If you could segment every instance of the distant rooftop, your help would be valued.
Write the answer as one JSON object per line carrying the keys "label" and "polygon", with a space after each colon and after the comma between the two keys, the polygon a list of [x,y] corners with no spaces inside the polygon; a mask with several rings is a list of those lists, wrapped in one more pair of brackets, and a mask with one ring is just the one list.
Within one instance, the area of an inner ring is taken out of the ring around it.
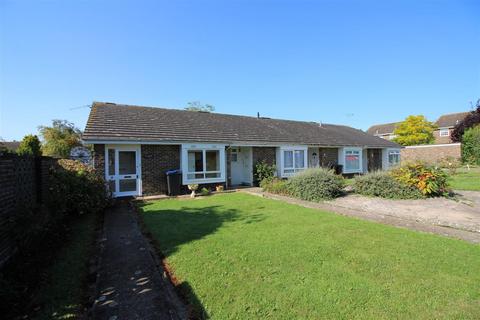
{"label": "distant rooftop", "polygon": [[[441,115],[435,123],[439,127],[453,127],[459,122],[463,120],[469,112],[462,112],[458,113],[453,113],[449,114]],[[380,135],[391,134],[395,131],[395,126],[401,122],[393,122],[395,123],[377,124],[372,126],[366,131],[370,134],[375,135]]]}
{"label": "distant rooftop", "polygon": [[456,113],[446,114],[439,117],[439,119],[434,123],[439,127],[452,127],[454,126],[465,118],[469,113],[470,112],[459,112],[461,113]]}
{"label": "distant rooftop", "polygon": [[374,135],[391,134],[393,133],[396,126],[399,122],[397,122],[393,123],[379,124],[371,126],[367,131],[367,133]]}
{"label": "distant rooftop", "polygon": [[14,151],[16,151],[18,148],[20,144],[20,141],[12,141],[8,142],[0,141],[0,145],[5,146],[7,150]]}

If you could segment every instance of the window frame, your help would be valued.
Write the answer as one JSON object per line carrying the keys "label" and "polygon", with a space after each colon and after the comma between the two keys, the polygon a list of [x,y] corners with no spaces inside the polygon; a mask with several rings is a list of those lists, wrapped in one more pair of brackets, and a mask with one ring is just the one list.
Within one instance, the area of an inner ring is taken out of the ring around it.
{"label": "window frame", "polygon": [[[450,129],[448,128],[440,128],[439,131],[439,136],[442,137],[449,137],[450,135]],[[446,132],[446,134],[441,134],[445,132]]]}
{"label": "window frame", "polygon": [[[400,150],[388,150],[387,155],[387,159],[389,167],[396,166],[400,164],[401,160],[401,154]],[[390,156],[392,155],[397,155],[398,157],[398,162],[394,163],[393,164],[390,160]]]}
{"label": "window frame", "polygon": [[[198,184],[215,183],[225,182],[225,146],[223,145],[192,144],[182,145],[181,159],[182,178],[182,185]],[[188,154],[193,151],[194,152],[202,152],[202,171],[189,171],[189,163]],[[218,152],[218,160],[219,170],[211,171],[207,171],[207,160],[206,153],[209,151],[213,151]],[[189,178],[188,176],[193,174],[195,175],[202,174],[204,178]],[[208,174],[219,174],[219,177],[209,178],[205,176]]]}
{"label": "window frame", "polygon": [[[280,147],[280,176],[283,178],[287,178],[307,169],[308,167],[308,147],[304,146],[291,146],[287,147]],[[285,167],[285,152],[292,152],[292,167]],[[297,160],[296,162],[295,152],[303,152],[303,167],[297,167]],[[286,169],[292,172],[285,172]]]}
{"label": "window frame", "polygon": [[[354,147],[348,147],[343,149],[343,160],[342,158],[343,164],[343,173],[362,173],[363,171],[363,150],[362,148]],[[358,157],[359,166],[358,169],[347,169],[346,164],[347,151],[348,152],[358,152],[359,159]]]}

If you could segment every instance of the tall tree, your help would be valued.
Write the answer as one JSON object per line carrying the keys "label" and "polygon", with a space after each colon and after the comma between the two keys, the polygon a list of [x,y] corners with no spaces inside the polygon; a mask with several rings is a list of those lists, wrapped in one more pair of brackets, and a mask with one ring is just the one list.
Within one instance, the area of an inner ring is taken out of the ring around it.
{"label": "tall tree", "polygon": [[480,124],[480,98],[477,102],[475,110],[474,110],[470,113],[461,121],[455,126],[451,136],[452,141],[455,142],[461,142],[464,134],[468,129]]}
{"label": "tall tree", "polygon": [[404,121],[397,125],[394,131],[395,136],[394,141],[400,144],[405,146],[423,144],[429,144],[434,142],[434,138],[433,131],[437,128],[433,123],[428,121],[423,115],[409,115]]}
{"label": "tall tree", "polygon": [[25,136],[24,136],[17,150],[17,154],[21,155],[36,156],[42,156],[41,145],[39,138],[35,135],[30,134]]}
{"label": "tall tree", "polygon": [[213,105],[207,104],[203,104],[199,101],[194,101],[192,102],[188,102],[186,107],[185,110],[192,111],[210,112],[214,112],[215,111],[215,107]]}
{"label": "tall tree", "polygon": [[52,127],[46,126],[41,126],[38,128],[43,140],[42,150],[45,155],[66,158],[70,156],[70,151],[73,147],[81,145],[81,131],[71,123],[65,120],[52,120]]}

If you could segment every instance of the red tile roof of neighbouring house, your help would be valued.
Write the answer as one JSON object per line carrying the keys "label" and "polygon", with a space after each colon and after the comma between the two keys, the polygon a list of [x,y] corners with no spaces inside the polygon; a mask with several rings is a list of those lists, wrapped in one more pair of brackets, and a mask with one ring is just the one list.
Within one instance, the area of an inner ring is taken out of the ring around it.
{"label": "red tile roof of neighbouring house", "polygon": [[[465,118],[470,112],[461,112],[459,113],[453,113],[449,114],[441,115],[435,123],[439,128],[446,127],[452,127]],[[377,124],[372,126],[366,131],[373,135],[377,135],[390,134],[394,132],[396,125],[401,122],[393,122],[395,123]]]}
{"label": "red tile roof of neighbouring house", "polygon": [[127,105],[99,102],[94,102],[92,106],[88,121],[82,138],[86,143],[95,141],[162,142],[198,142],[245,143],[263,145],[286,144],[300,144],[326,146],[359,146],[383,148],[388,147],[399,148],[398,144],[375,137],[360,130],[341,125],[323,124],[311,122],[284,120],[192,111]]}
{"label": "red tile roof of neighbouring house", "polygon": [[374,135],[379,134],[392,134],[394,131],[397,124],[399,124],[399,122],[394,122],[396,123],[390,123],[374,125],[370,127],[367,131],[367,133]]}
{"label": "red tile roof of neighbouring house", "polygon": [[458,123],[464,119],[469,113],[470,112],[462,112],[458,113],[447,114],[440,116],[438,120],[434,123],[439,127],[453,127]]}
{"label": "red tile roof of neighbouring house", "polygon": [[13,141],[7,142],[9,141],[0,141],[0,145],[2,145],[8,150],[12,151],[16,151],[18,148],[20,144],[20,141]]}

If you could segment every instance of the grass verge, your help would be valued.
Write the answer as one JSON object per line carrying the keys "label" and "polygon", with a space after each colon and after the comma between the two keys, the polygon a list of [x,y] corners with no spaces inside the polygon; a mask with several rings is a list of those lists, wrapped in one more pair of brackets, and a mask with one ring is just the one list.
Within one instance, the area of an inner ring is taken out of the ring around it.
{"label": "grass verge", "polygon": [[466,168],[461,168],[457,170],[456,174],[452,175],[449,180],[450,185],[453,189],[457,190],[461,190],[480,191],[480,168],[474,167],[469,170]]}

